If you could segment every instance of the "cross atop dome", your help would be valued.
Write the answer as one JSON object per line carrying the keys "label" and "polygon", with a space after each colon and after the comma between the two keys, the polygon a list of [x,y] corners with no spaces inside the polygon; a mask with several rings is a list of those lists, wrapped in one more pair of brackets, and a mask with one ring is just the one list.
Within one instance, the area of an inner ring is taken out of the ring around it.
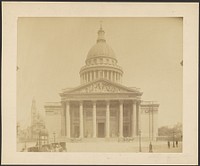
{"label": "cross atop dome", "polygon": [[100,21],[100,29],[98,30],[98,34],[97,43],[100,42],[106,42],[105,37],[104,36],[105,32],[102,27],[102,21]]}
{"label": "cross atop dome", "polygon": [[103,21],[101,19],[100,24],[100,28],[102,31],[102,23]]}

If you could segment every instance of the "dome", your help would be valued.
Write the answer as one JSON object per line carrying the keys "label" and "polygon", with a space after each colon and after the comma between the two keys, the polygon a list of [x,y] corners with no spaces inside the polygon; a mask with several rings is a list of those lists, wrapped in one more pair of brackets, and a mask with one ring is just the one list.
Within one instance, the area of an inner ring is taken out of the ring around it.
{"label": "dome", "polygon": [[105,33],[101,26],[98,31],[98,35],[96,44],[92,46],[87,55],[87,57],[85,61],[85,66],[83,66],[80,70],[80,80],[81,84],[83,84],[100,79],[105,79],[113,82],[120,83],[121,83],[123,74],[123,71],[121,67],[117,64],[118,62],[116,58],[115,54],[113,50],[106,42],[104,35]]}
{"label": "dome", "polygon": [[93,58],[100,57],[100,56],[112,58],[116,59],[113,49],[107,44],[104,36],[105,33],[103,29],[102,28],[101,26],[98,32],[98,35],[97,42],[89,51],[87,57],[86,61],[87,60],[91,58]]}
{"label": "dome", "polygon": [[101,41],[102,42],[97,42],[89,51],[87,57],[87,59],[93,58],[101,56],[112,58],[116,59],[115,54],[112,48],[105,42]]}

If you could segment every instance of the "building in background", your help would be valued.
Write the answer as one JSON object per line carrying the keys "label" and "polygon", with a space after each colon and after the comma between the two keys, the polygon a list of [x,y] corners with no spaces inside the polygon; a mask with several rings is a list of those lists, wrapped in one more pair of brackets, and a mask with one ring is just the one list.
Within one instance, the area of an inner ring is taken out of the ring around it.
{"label": "building in background", "polygon": [[45,122],[37,110],[36,106],[36,102],[34,98],[32,101],[31,112],[31,125],[29,131],[30,129],[30,139],[38,139],[39,134],[40,132],[40,134],[45,132]]}
{"label": "building in background", "polygon": [[61,114],[62,110],[61,103],[59,102],[48,102],[50,103],[46,103],[45,108],[45,113],[46,115],[45,120],[45,124],[47,128],[49,137],[49,141],[52,142],[54,142],[55,137],[58,138],[56,137],[61,137]]}
{"label": "building in background", "polygon": [[[31,110],[31,122],[30,126],[29,126],[26,128],[22,130],[21,131],[19,127],[18,132],[18,137],[20,141],[35,141],[39,139],[40,135],[46,137],[48,134],[45,126],[45,122],[42,117],[37,110],[36,106],[36,102],[34,98],[32,101]],[[17,126],[19,126],[18,124]]]}
{"label": "building in background", "polygon": [[155,140],[158,134],[158,127],[157,123],[158,115],[158,110],[159,104],[154,102],[148,102],[142,101],[142,93],[139,88],[127,87],[122,85],[123,69],[118,65],[118,61],[113,50],[106,42],[104,30],[100,27],[96,44],[89,50],[84,66],[80,70],[80,86],[70,89],[63,89],[60,94],[61,98],[61,102],[49,103],[45,103],[46,121],[46,126],[50,135],[53,136],[53,133],[56,133],[57,137],[67,140],[70,138],[80,138],[84,139],[91,138],[88,140],[100,138],[106,138],[105,140],[116,139],[126,137],[137,138],[140,133],[143,139],[151,140]]}

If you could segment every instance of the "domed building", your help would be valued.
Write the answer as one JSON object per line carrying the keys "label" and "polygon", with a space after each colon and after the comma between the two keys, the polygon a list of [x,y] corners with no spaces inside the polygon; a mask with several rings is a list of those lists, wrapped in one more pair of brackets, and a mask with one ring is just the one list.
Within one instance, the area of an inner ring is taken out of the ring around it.
{"label": "domed building", "polygon": [[106,42],[104,35],[105,33],[103,29],[101,27],[99,31],[98,30],[98,35],[97,42],[89,51],[85,62],[85,66],[82,67],[80,71],[80,74],[81,84],[85,84],[86,83],[91,82],[98,79],[104,79],[117,83],[121,83],[123,72],[122,68],[116,64],[118,63],[115,54],[113,50]]}
{"label": "domed building", "polygon": [[142,93],[139,88],[130,88],[122,85],[123,69],[118,65],[118,61],[114,51],[106,42],[105,36],[105,32],[100,26],[96,43],[89,51],[84,65],[80,70],[80,81],[81,85],[72,89],[63,89],[60,94],[61,98],[61,103],[46,103],[45,107],[46,115],[46,125],[50,135],[55,132],[59,138],[66,141],[70,141],[74,138],[79,138],[82,140],[91,140],[101,138],[105,138],[105,140],[113,140],[126,137],[134,140],[141,133],[142,138],[146,138],[149,140],[156,140],[158,130],[157,123],[157,117],[159,104],[151,102],[146,102],[141,100]]}

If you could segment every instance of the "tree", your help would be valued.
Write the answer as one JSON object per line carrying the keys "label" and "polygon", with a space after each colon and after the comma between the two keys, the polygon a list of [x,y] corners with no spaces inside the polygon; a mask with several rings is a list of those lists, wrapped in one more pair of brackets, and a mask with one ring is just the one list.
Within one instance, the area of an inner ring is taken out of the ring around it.
{"label": "tree", "polygon": [[183,136],[182,131],[182,123],[178,123],[176,124],[172,127],[167,126],[163,126],[159,128],[158,129],[158,136],[165,136],[169,138],[170,139],[174,136],[176,139],[181,140],[182,138],[182,134]]}

